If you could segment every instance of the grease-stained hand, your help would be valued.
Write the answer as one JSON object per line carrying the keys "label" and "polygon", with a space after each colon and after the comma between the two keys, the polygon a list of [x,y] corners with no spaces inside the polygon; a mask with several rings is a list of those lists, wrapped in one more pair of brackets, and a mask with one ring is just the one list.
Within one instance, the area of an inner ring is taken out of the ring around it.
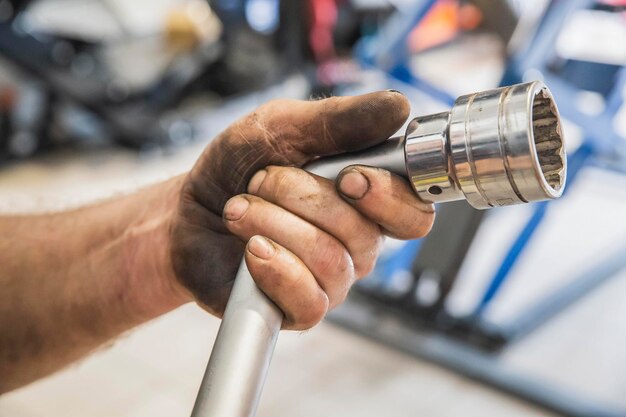
{"label": "grease-stained hand", "polygon": [[304,329],[312,327],[322,319],[328,310],[344,300],[352,284],[372,271],[385,235],[403,239],[422,238],[430,229],[434,219],[434,207],[419,200],[406,180],[380,169],[363,166],[349,166],[333,181],[309,173],[299,168],[316,157],[363,149],[385,140],[402,126],[409,114],[409,103],[403,95],[390,91],[351,97],[335,97],[317,101],[278,100],[269,102],[233,124],[210,144],[183,181],[177,208],[169,226],[169,246],[175,284],[184,286],[205,309],[218,316],[223,313],[242,254],[256,283],[285,313],[283,328]]}

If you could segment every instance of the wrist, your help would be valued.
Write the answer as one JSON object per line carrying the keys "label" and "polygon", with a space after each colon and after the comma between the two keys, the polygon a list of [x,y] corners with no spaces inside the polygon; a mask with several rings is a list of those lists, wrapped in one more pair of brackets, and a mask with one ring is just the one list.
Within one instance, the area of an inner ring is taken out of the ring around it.
{"label": "wrist", "polygon": [[175,215],[184,176],[179,176],[144,191],[140,197],[146,209],[139,212],[137,220],[129,225],[123,236],[124,288],[129,309],[141,319],[149,319],[165,313],[193,299],[191,295],[179,282],[176,278],[171,259],[171,241],[170,236],[171,224]]}

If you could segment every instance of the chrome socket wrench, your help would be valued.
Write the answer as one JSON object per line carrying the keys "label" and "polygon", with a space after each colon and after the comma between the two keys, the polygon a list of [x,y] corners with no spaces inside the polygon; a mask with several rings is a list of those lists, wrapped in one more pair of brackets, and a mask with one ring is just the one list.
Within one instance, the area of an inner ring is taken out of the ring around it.
{"label": "chrome socket wrench", "polygon": [[566,157],[558,110],[551,94],[543,83],[536,81],[458,97],[450,112],[417,117],[410,122],[404,136],[391,138],[381,145],[359,152],[321,159],[306,166],[307,170],[332,179],[346,166],[360,164],[384,168],[409,179],[415,191],[423,201],[437,203],[466,199],[475,208],[482,209],[558,198],[562,193],[566,179]]}
{"label": "chrome socket wrench", "polygon": [[[464,199],[475,208],[482,209],[557,198],[562,194],[566,180],[566,158],[559,114],[551,93],[543,83],[536,81],[458,97],[451,111],[416,118],[411,121],[404,136],[391,138],[379,145],[367,150],[316,160],[303,168],[326,178],[335,178],[344,167],[357,164],[385,168],[408,179],[416,193],[423,201],[437,203]],[[282,313],[256,286],[243,260],[225,311],[191,417],[254,417],[283,317]]]}

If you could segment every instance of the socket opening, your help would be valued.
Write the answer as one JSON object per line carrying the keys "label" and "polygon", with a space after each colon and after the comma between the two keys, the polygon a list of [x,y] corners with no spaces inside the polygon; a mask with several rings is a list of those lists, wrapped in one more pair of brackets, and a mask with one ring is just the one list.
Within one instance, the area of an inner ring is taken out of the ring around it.
{"label": "socket opening", "polygon": [[564,184],[565,166],[566,166],[564,146],[558,112],[556,105],[552,97],[546,88],[542,88],[535,95],[532,108],[532,118],[534,142],[541,171],[546,182],[554,191],[560,191]]}

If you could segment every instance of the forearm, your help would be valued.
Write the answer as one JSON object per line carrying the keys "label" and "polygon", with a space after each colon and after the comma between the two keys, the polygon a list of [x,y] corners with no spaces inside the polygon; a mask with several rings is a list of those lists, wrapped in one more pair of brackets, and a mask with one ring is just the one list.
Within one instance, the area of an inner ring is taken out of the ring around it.
{"label": "forearm", "polygon": [[33,216],[0,217],[0,376],[0,392],[18,387],[50,373],[83,356],[115,336],[187,301],[189,297],[172,284],[168,252],[167,223],[175,206],[181,181],[180,177],[130,195],[99,204],[67,212]]}

